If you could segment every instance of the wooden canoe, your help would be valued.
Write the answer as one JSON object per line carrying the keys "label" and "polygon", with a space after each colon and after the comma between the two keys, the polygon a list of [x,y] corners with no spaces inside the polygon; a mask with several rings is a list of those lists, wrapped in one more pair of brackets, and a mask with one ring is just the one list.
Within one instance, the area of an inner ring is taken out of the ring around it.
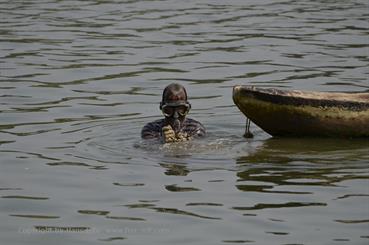
{"label": "wooden canoe", "polygon": [[320,92],[289,91],[285,90],[259,88],[251,86],[244,86],[238,85],[233,88],[233,98],[234,102],[244,115],[266,132],[273,136],[300,136],[323,137],[369,137],[369,93],[342,93]]}

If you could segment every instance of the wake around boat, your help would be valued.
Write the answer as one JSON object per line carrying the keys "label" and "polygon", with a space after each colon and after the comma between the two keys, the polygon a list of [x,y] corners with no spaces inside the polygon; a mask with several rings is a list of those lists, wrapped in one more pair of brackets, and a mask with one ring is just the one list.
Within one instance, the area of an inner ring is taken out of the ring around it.
{"label": "wake around boat", "polygon": [[322,137],[369,137],[369,93],[347,93],[325,92],[309,92],[293,90],[291,91],[275,89],[269,89],[238,85],[233,88],[233,98],[234,102],[244,115],[262,129],[273,136],[288,136],[297,137],[301,136]]}

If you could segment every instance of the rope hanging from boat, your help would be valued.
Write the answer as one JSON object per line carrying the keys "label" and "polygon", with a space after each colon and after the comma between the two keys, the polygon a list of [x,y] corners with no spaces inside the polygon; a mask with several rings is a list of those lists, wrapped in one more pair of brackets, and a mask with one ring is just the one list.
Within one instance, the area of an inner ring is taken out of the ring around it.
{"label": "rope hanging from boat", "polygon": [[250,128],[251,121],[250,119],[246,117],[246,128],[245,132],[243,136],[246,138],[253,138],[254,135],[251,133]]}

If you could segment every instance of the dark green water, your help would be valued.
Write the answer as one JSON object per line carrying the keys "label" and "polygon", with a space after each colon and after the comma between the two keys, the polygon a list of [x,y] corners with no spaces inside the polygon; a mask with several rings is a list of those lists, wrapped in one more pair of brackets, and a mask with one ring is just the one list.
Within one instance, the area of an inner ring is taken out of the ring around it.
{"label": "dark green water", "polygon": [[[307,244],[369,244],[369,140],[335,139],[274,139],[253,124],[254,139],[242,138],[245,119],[233,104],[231,97],[232,87],[237,84],[321,91],[368,91],[369,1],[255,1],[57,1],[0,1],[0,239],[2,244]],[[186,85],[193,108],[189,116],[200,121],[207,127],[209,136],[202,140],[172,145],[153,145],[140,140],[140,130],[145,123],[161,117],[158,106],[163,88],[172,81]]]}

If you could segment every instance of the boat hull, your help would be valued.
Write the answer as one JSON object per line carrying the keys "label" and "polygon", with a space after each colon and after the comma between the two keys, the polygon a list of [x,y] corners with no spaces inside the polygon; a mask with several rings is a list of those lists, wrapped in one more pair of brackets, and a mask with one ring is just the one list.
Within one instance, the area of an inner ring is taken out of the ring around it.
{"label": "boat hull", "polygon": [[243,113],[247,117],[258,126],[273,136],[299,136],[322,137],[369,137],[369,93],[359,93],[355,94],[343,93],[312,92],[292,91],[287,91],[272,89],[263,89],[247,86],[235,86],[233,89],[233,98],[234,102]]}

